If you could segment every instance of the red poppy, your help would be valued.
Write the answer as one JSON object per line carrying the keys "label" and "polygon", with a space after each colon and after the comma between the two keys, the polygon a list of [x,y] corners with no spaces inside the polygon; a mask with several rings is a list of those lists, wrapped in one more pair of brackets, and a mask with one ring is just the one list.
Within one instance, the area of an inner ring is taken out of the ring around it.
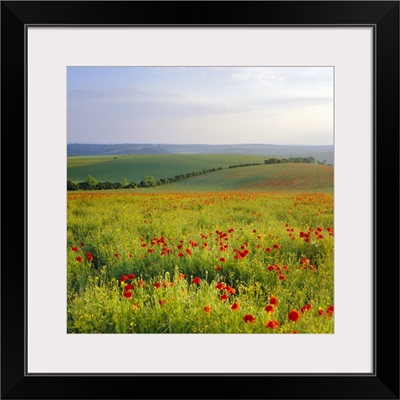
{"label": "red poppy", "polygon": [[309,311],[311,307],[311,304],[306,304],[308,305],[304,305],[300,310],[303,314],[305,311]]}
{"label": "red poppy", "polygon": [[221,282],[217,284],[216,287],[218,290],[223,290],[225,288],[225,284]]}
{"label": "red poppy", "polygon": [[226,289],[226,292],[230,294],[234,294],[236,293],[236,289],[235,289],[232,287],[228,285],[227,284],[224,288],[225,291]]}
{"label": "red poppy", "polygon": [[135,274],[132,273],[128,275],[128,279],[130,280],[135,278],[136,277]]}
{"label": "red poppy", "polygon": [[327,312],[328,314],[332,314],[334,311],[334,306],[332,305],[328,307]]}
{"label": "red poppy", "polygon": [[217,270],[221,270],[221,266],[217,265],[216,268]]}
{"label": "red poppy", "polygon": [[181,252],[180,251],[177,255],[179,256],[177,257],[184,257],[184,254]]}
{"label": "red poppy", "polygon": [[81,247],[84,247],[84,243],[81,243]]}
{"label": "red poppy", "polygon": [[228,295],[226,294],[221,295],[219,298],[221,299],[219,300],[226,301],[228,299]]}
{"label": "red poppy", "polygon": [[275,296],[271,295],[269,300],[270,304],[276,305],[276,307],[279,303],[278,299]]}
{"label": "red poppy", "polygon": [[157,289],[161,287],[161,283],[157,282],[156,282],[152,285]]}
{"label": "red poppy", "polygon": [[201,282],[201,278],[197,277],[195,278],[191,281],[195,284],[199,284]]}
{"label": "red poppy", "polygon": [[133,285],[131,284],[129,284],[125,286],[125,291],[128,291],[133,289]]}
{"label": "red poppy", "polygon": [[297,333],[299,332],[295,331],[290,332],[293,334],[299,334]]}
{"label": "red poppy", "polygon": [[91,253],[89,252],[87,252],[86,255],[86,257],[89,262],[93,261],[93,257]]}
{"label": "red poppy", "polygon": [[210,313],[211,309],[211,307],[209,306],[205,306],[203,309],[204,312],[209,313]]}
{"label": "red poppy", "polygon": [[271,252],[271,248],[269,247],[268,247],[264,250],[267,252]]}
{"label": "red poppy", "polygon": [[132,292],[128,291],[130,292],[125,292],[123,293],[124,297],[128,299],[129,298],[132,296]]}
{"label": "red poppy", "polygon": [[279,245],[278,244],[275,244],[274,243],[273,248],[278,249],[279,247]]}
{"label": "red poppy", "polygon": [[280,281],[281,280],[286,280],[286,276],[285,276],[281,274],[279,276]]}
{"label": "red poppy", "polygon": [[268,321],[265,325],[266,328],[274,329],[275,327],[275,322],[273,321]]}
{"label": "red poppy", "polygon": [[188,254],[189,256],[192,255],[192,251],[190,249],[186,249],[187,256]]}
{"label": "red poppy", "polygon": [[318,313],[320,315],[325,315],[325,314],[324,310],[320,307],[319,306]]}
{"label": "red poppy", "polygon": [[121,275],[120,282],[124,282],[128,280],[128,277],[124,275],[122,277]]}
{"label": "red poppy", "polygon": [[255,319],[254,316],[251,315],[251,314],[248,314],[244,315],[243,319],[245,323],[251,322],[249,323],[254,323]]}
{"label": "red poppy", "polygon": [[82,258],[83,257],[79,256],[75,259],[79,262],[83,261],[82,260]]}
{"label": "red poppy", "polygon": [[239,309],[240,307],[238,303],[234,302],[231,307],[231,309],[235,311]]}
{"label": "red poppy", "polygon": [[73,246],[72,249],[73,251],[78,252],[79,250],[77,246]]}
{"label": "red poppy", "polygon": [[288,314],[289,321],[290,320],[294,322],[298,321],[300,317],[300,316],[299,312],[296,310],[291,310]]}
{"label": "red poppy", "polygon": [[266,323],[266,328],[268,328],[275,329],[275,328],[280,326],[279,322],[276,320],[271,320]]}
{"label": "red poppy", "polygon": [[270,304],[266,306],[265,309],[266,312],[273,312],[274,310],[274,309],[273,305],[270,305]]}
{"label": "red poppy", "polygon": [[225,262],[227,260],[223,257],[222,257],[218,260],[221,262]]}
{"label": "red poppy", "polygon": [[159,298],[158,302],[161,306],[165,304],[166,300],[160,299]]}
{"label": "red poppy", "polygon": [[114,257],[118,259],[120,258],[119,254],[117,252],[115,255],[114,253]]}

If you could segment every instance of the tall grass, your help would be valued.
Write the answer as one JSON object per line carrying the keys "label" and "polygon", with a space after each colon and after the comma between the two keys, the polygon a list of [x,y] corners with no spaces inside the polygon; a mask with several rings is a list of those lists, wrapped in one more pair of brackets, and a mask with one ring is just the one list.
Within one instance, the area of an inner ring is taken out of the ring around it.
{"label": "tall grass", "polygon": [[[333,333],[334,277],[333,194],[311,193],[306,194],[274,193],[114,194],[68,194],[67,238],[68,254],[67,264],[68,282],[68,332],[73,333],[276,333]],[[290,320],[289,313],[296,309],[300,316],[297,321]],[[278,299],[278,304],[271,303],[271,295]]]}

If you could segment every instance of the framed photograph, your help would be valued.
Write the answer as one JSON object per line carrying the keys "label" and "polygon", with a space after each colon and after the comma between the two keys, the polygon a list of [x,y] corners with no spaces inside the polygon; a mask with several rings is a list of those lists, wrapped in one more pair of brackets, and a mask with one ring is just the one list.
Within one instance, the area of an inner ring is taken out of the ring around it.
{"label": "framed photograph", "polygon": [[[268,398],[285,399],[399,399],[399,256],[398,252],[399,162],[399,1],[121,2],[27,2],[5,1],[1,3],[2,43],[2,115],[3,197],[1,352],[1,396],[5,399],[123,399]],[[25,178],[18,186],[13,172],[17,164]]]}

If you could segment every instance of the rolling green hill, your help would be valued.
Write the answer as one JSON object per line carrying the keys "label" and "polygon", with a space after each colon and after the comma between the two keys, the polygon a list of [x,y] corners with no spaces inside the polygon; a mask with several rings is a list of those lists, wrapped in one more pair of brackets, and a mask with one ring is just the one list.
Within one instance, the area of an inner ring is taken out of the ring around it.
{"label": "rolling green hill", "polygon": [[150,189],[138,189],[138,193],[143,192],[208,192],[229,191],[278,192],[333,192],[333,186],[334,178],[332,166],[328,166],[304,164],[276,164],[268,165],[261,165],[227,169],[222,170],[203,175],[190,178],[182,181],[160,186]]}
{"label": "rolling green hill", "polygon": [[99,181],[120,182],[123,178],[138,183],[142,180],[144,176],[153,176],[157,180],[191,172],[197,172],[202,170],[222,167],[225,168],[231,165],[254,163],[263,163],[266,157],[254,155],[227,155],[205,154],[165,154],[161,155],[101,156],[79,156],[67,158],[67,179],[73,182],[78,182],[85,181],[88,175],[95,177]]}
{"label": "rolling green hill", "polygon": [[214,192],[304,192],[310,193],[314,192],[333,193],[334,187],[334,170],[332,166],[315,165],[305,164],[296,164],[267,164],[237,168],[225,169],[186,179],[172,183],[149,188],[142,188],[95,191],[97,193],[107,193],[112,192],[121,194],[126,193],[191,193]]}

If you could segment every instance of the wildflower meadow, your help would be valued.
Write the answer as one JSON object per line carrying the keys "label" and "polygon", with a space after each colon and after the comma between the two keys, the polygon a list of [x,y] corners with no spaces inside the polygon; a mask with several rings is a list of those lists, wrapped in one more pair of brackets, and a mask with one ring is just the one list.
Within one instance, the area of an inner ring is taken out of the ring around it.
{"label": "wildflower meadow", "polygon": [[332,192],[316,193],[257,193],[211,192],[207,193],[69,192],[67,196],[67,333],[193,333],[334,334],[334,200]]}

